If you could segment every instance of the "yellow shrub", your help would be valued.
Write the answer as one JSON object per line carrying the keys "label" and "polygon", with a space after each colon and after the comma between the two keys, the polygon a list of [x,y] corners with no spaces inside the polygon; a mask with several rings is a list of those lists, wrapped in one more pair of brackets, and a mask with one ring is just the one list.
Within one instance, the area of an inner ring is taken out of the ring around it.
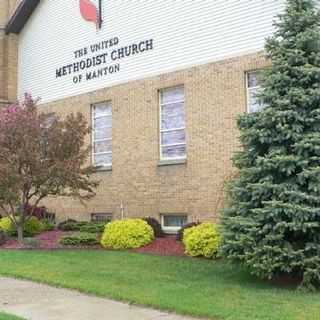
{"label": "yellow shrub", "polygon": [[[31,217],[25,224],[24,229],[24,235],[27,236],[32,236],[36,235],[40,233],[44,230],[44,226],[42,222],[35,217]],[[9,217],[5,217],[1,219],[0,220],[0,229],[1,229],[5,232],[11,235],[15,235],[17,234],[16,227],[13,223]]]}
{"label": "yellow shrub", "polygon": [[150,243],[154,240],[154,234],[153,229],[149,226],[147,222],[141,219],[129,219],[125,220],[121,220],[112,222],[106,225],[101,241],[102,246],[106,248],[119,249],[125,249],[138,248],[146,245]]}
{"label": "yellow shrub", "polygon": [[183,237],[183,242],[185,246],[186,252],[188,255],[196,257],[197,256],[203,256],[207,258],[211,258],[215,257],[218,251],[221,240],[221,236],[217,225],[212,223],[203,223],[199,225],[185,230]]}
{"label": "yellow shrub", "polygon": [[0,229],[9,234],[13,233],[15,228],[14,227],[14,226],[10,218],[6,217],[5,217],[1,219],[0,220]]}

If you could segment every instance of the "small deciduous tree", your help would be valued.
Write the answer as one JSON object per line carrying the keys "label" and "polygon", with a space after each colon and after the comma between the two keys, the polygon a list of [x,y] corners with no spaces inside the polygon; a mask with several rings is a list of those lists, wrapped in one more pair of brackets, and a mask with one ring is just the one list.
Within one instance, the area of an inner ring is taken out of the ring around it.
{"label": "small deciduous tree", "polygon": [[284,275],[293,275],[303,278],[303,285],[311,288],[320,284],[320,15],[313,0],[288,0],[286,11],[275,25],[277,29],[273,37],[267,41],[266,51],[272,62],[271,68],[264,73],[264,89],[260,97],[266,106],[261,112],[240,116],[239,125],[243,150],[233,159],[239,171],[239,175],[231,185],[231,204],[224,214],[224,240],[223,251],[226,257],[244,264],[259,276],[268,278]]}
{"label": "small deciduous tree", "polygon": [[12,221],[17,228],[19,241],[23,241],[23,232],[25,224],[32,214],[32,208],[36,208],[40,201],[49,196],[64,196],[77,198],[83,201],[95,195],[95,189],[98,185],[97,181],[90,178],[94,168],[87,164],[91,146],[86,146],[86,136],[90,133],[90,129],[82,114],[70,114],[63,121],[57,117],[52,118],[45,114],[39,113],[37,109],[37,101],[34,101],[30,95],[26,95],[23,103],[12,105],[0,110],[0,208]]}

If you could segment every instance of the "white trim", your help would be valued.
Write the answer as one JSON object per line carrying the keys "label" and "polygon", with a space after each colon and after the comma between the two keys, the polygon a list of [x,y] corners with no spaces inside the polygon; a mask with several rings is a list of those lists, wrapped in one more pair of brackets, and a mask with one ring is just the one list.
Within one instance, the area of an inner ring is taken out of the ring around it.
{"label": "white trim", "polygon": [[180,128],[168,129],[163,129],[162,128],[161,133],[171,132],[176,131],[181,131],[186,129],[186,127],[178,127]]}
{"label": "white trim", "polygon": [[95,138],[94,143],[108,141],[112,141],[112,138],[105,138],[103,139],[96,139]]}
{"label": "white trim", "polygon": [[103,152],[97,152],[93,153],[95,156],[99,156],[105,154],[112,154],[112,151],[107,151]]}
{"label": "white trim", "polygon": [[[178,100],[170,102],[164,103],[160,103],[160,105],[161,107],[174,105],[175,104],[185,103],[185,99],[181,100]],[[169,90],[172,88],[168,88],[166,89],[161,89],[162,91]],[[181,87],[179,86],[175,86],[177,87],[173,87],[172,89]],[[161,100],[161,97],[160,98]]]}
{"label": "white trim", "polygon": [[177,157],[165,158],[161,158],[160,162],[161,161],[170,161],[183,160],[187,160],[187,156],[183,156],[185,157]]}
{"label": "white trim", "polygon": [[186,221],[188,224],[188,215],[186,214],[161,214],[160,217],[161,222],[161,226],[164,232],[167,233],[176,233],[183,227],[181,226],[172,227],[166,226],[164,224],[164,217],[172,216],[177,217],[186,217]]}
{"label": "white trim", "polygon": [[99,114],[94,117],[95,121],[97,119],[108,117],[112,119],[112,115],[108,114],[104,113],[106,114]]}

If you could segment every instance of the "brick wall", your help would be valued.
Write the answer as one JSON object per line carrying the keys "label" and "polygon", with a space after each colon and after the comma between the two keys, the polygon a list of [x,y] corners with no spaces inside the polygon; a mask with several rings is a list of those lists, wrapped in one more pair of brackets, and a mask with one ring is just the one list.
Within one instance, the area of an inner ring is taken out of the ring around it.
{"label": "brick wall", "polygon": [[[77,201],[66,199],[49,199],[45,204],[57,213],[60,219],[71,217],[79,219],[89,219],[92,212],[100,212],[113,213],[116,218],[120,217],[120,206],[123,201],[125,217],[153,216],[159,218],[160,213],[188,213],[188,220],[217,220],[222,205],[224,181],[234,172],[230,158],[239,147],[238,140],[238,133],[235,120],[238,114],[246,111],[246,71],[263,68],[268,64],[261,53],[236,58],[163,75],[139,81],[132,82],[41,106],[43,112],[55,112],[63,117],[66,113],[81,111],[91,123],[90,104],[111,100],[113,108],[113,171],[99,172],[95,176],[102,181],[97,192],[97,196],[84,207]],[[163,166],[159,166],[159,108],[158,89],[184,84],[186,96],[188,158],[186,164]]]}

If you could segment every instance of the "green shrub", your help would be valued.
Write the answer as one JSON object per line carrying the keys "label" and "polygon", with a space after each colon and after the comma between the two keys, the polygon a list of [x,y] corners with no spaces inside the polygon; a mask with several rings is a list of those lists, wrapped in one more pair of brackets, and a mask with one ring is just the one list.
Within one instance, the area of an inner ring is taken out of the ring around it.
{"label": "green shrub", "polygon": [[[31,237],[35,235],[40,234],[43,230],[44,232],[44,227],[43,223],[36,217],[32,217],[26,221],[24,228],[24,236],[29,236]],[[5,217],[0,220],[0,229],[1,229],[8,234],[12,236],[16,236],[17,235],[17,231],[16,227],[9,217]]]}
{"label": "green shrub", "polygon": [[99,233],[103,233],[104,229],[105,229],[106,223],[93,223],[93,222],[81,226],[80,228],[80,232],[91,233],[95,233],[95,234]]}
{"label": "green shrub", "polygon": [[97,222],[81,221],[76,221],[72,219],[69,219],[65,221],[60,223],[59,222],[58,228],[59,230],[64,231],[77,231],[81,232],[98,233],[102,233],[107,222],[101,223]]}
{"label": "green shrub", "polygon": [[4,217],[0,219],[0,230],[4,231],[5,233],[10,234],[14,232],[14,226],[11,220],[7,217]]}
{"label": "green shrub", "polygon": [[147,222],[152,228],[154,232],[155,237],[159,238],[164,236],[164,233],[162,229],[161,225],[158,221],[157,219],[151,217],[147,217],[142,219]]}
{"label": "green shrub", "polygon": [[64,225],[67,224],[72,223],[76,223],[77,221],[73,219],[67,219],[67,220],[60,222],[57,227],[58,229],[59,230],[64,231],[63,228],[64,230]]}
{"label": "green shrub", "polygon": [[69,235],[63,236],[60,241],[61,244],[66,245],[75,246],[86,245],[90,246],[91,245],[95,245],[99,244],[99,242],[96,235],[92,233],[88,233],[80,232],[82,233],[77,233]]}
{"label": "green shrub", "polygon": [[25,226],[24,235],[32,237],[33,236],[39,234],[44,231],[44,226],[42,222],[37,218],[36,217],[32,217],[26,222]]}
{"label": "green shrub", "polygon": [[199,225],[189,228],[184,231],[183,242],[185,246],[187,254],[194,257],[199,256],[203,256],[207,258],[212,258],[216,256],[221,242],[221,236],[217,225],[212,223],[203,223]]}
{"label": "green shrub", "polygon": [[6,233],[2,230],[0,230],[0,246],[4,245],[7,239]]}
{"label": "green shrub", "polygon": [[147,222],[141,219],[126,219],[128,220],[115,221],[107,224],[101,240],[102,246],[106,248],[119,249],[125,249],[138,248],[146,245],[150,243],[154,240],[154,234],[153,230]]}
{"label": "green shrub", "polygon": [[42,222],[44,227],[43,231],[53,231],[55,228],[55,224],[51,221],[47,219],[42,220],[40,221]]}
{"label": "green shrub", "polygon": [[68,220],[59,223],[58,225],[58,229],[62,231],[78,231],[80,230],[80,226],[83,225],[84,222],[79,222],[75,220],[71,219],[66,219]]}
{"label": "green shrub", "polygon": [[185,230],[190,228],[196,226],[200,225],[200,222],[193,222],[189,223],[183,226],[178,232],[176,238],[177,241],[182,241],[183,239],[184,232]]}

